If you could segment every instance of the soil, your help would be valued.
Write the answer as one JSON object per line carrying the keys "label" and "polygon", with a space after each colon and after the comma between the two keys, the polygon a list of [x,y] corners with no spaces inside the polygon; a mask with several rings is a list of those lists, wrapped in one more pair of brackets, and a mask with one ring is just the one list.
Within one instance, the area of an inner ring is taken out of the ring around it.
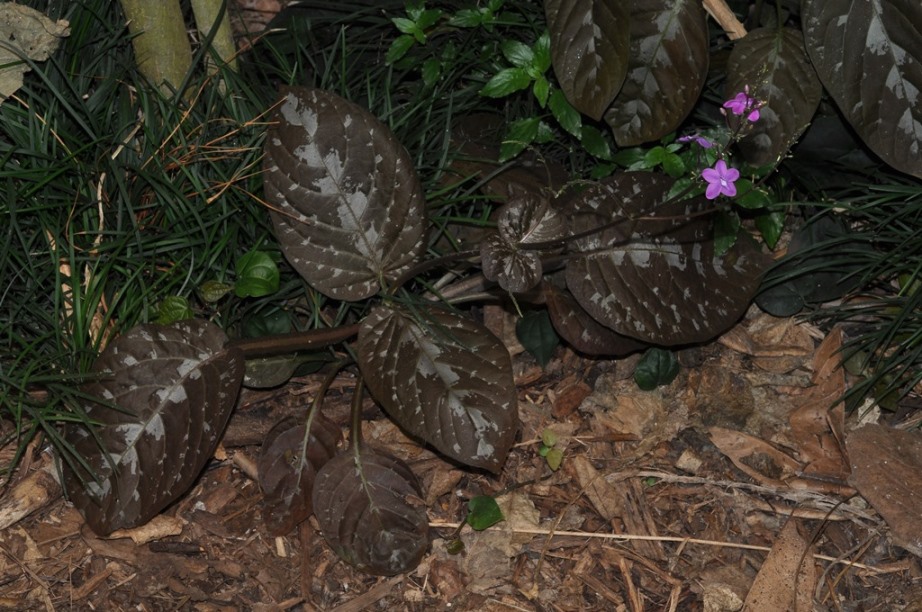
{"label": "soil", "polygon": [[[102,539],[87,528],[80,514],[44,481],[52,495],[47,503],[0,533],[0,609],[26,610],[740,610],[745,601],[750,610],[922,610],[922,581],[914,534],[920,510],[913,500],[920,458],[904,439],[887,467],[887,497],[909,514],[900,517],[882,505],[880,514],[851,483],[875,500],[873,489],[853,472],[858,464],[887,464],[887,439],[874,441],[878,456],[863,448],[862,461],[844,459],[861,423],[834,402],[848,381],[831,360],[841,335],[752,311],[744,322],[711,345],[681,352],[682,372],[669,386],[641,392],[630,376],[635,359],[615,361],[583,358],[562,347],[544,369],[525,353],[514,358],[522,433],[501,474],[476,473],[448,462],[405,437],[369,400],[366,405],[365,440],[386,448],[408,462],[423,484],[433,543],[419,567],[404,575],[377,578],[354,570],[327,547],[313,517],[284,537],[271,537],[263,526],[260,488],[253,479],[260,435],[281,415],[304,410],[320,380],[302,377],[277,390],[244,393],[220,450],[192,490],[148,526]],[[497,495],[507,520],[479,533],[465,526],[460,535],[465,551],[452,556],[446,548],[464,514],[466,500],[480,494]],[[343,378],[328,398],[325,410],[345,431],[353,381]],[[36,449],[0,498],[0,505],[11,502],[16,485],[36,479],[48,459]],[[553,429],[564,460],[555,472],[540,453],[542,432]],[[916,411],[880,430],[918,438],[918,431],[905,431],[919,419]],[[885,422],[888,416],[874,413],[863,418]],[[862,467],[861,478],[882,480]]]}

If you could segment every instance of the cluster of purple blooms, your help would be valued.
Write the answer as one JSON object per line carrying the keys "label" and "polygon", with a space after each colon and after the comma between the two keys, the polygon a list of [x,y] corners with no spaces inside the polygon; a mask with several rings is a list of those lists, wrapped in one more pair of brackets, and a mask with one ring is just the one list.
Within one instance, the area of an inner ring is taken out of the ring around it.
{"label": "cluster of purple blooms", "polygon": [[[740,178],[740,172],[736,168],[728,167],[724,159],[718,159],[713,167],[704,169],[701,173],[701,177],[708,183],[705,195],[707,199],[713,200],[722,195],[733,197],[737,194],[735,183]],[[745,116],[747,121],[754,124],[760,117],[760,108],[763,103],[750,96],[748,85],[744,90],[723,104],[723,109],[727,109],[736,116]],[[703,148],[708,149],[712,147],[713,143],[697,134],[684,136],[677,140],[682,143],[694,142]]]}

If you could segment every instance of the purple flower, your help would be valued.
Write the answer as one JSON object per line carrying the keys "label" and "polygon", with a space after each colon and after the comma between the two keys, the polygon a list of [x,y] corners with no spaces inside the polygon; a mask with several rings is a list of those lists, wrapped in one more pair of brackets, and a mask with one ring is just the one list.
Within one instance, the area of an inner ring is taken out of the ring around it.
{"label": "purple flower", "polygon": [[712,147],[712,143],[705,138],[696,134],[683,136],[677,139],[677,142],[682,143],[694,142],[703,148],[708,149]]}
{"label": "purple flower", "polygon": [[735,115],[740,116],[746,114],[747,121],[756,122],[760,117],[760,113],[759,109],[763,103],[749,95],[749,87],[745,86],[743,92],[737,93],[734,97],[723,104],[723,108],[729,109]]}
{"label": "purple flower", "polygon": [[741,176],[739,170],[732,168],[728,168],[726,164],[723,160],[718,160],[713,168],[704,169],[701,174],[702,178],[709,183],[706,190],[706,199],[713,200],[722,194],[731,197],[735,196],[737,192],[734,182]]}

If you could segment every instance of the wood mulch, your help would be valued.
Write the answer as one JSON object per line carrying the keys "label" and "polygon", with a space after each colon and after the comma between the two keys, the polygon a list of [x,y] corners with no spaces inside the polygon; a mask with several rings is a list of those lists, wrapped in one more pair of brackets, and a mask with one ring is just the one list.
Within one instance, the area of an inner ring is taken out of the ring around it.
{"label": "wood mulch", "polygon": [[[269,537],[261,521],[261,491],[253,479],[260,435],[281,415],[302,411],[319,385],[314,378],[299,379],[278,390],[244,393],[221,449],[192,491],[149,525],[117,537],[97,538],[70,504],[56,496],[45,453],[35,448],[0,500],[0,609],[23,610],[709,610],[805,610],[922,610],[922,582],[915,531],[921,510],[915,502],[921,460],[914,411],[880,429],[871,451],[851,444],[863,422],[893,420],[893,415],[845,413],[834,401],[847,382],[841,369],[832,367],[840,333],[824,335],[810,326],[753,312],[738,326],[711,345],[681,352],[682,372],[671,385],[649,392],[639,391],[630,376],[635,360],[591,360],[561,348],[546,369],[526,355],[515,357],[522,435],[499,476],[463,470],[407,439],[370,401],[363,435],[370,443],[383,445],[409,463],[423,483],[432,527],[432,548],[416,571],[396,577],[371,577],[355,571],[329,551],[312,518],[286,537]],[[482,494],[498,495],[507,520],[485,531],[461,530],[465,551],[453,556],[445,550],[469,498]],[[353,381],[344,378],[327,401],[329,415],[345,428]],[[556,433],[565,458],[555,473],[539,453],[542,432],[549,427]],[[40,507],[24,518],[10,521],[12,502]],[[911,436],[888,449],[889,434]],[[30,502],[21,498],[26,483],[35,485]],[[880,491],[902,515],[875,498]],[[864,465],[884,467],[883,477]],[[34,501],[45,489],[50,499]],[[862,454],[845,459],[853,447]]]}

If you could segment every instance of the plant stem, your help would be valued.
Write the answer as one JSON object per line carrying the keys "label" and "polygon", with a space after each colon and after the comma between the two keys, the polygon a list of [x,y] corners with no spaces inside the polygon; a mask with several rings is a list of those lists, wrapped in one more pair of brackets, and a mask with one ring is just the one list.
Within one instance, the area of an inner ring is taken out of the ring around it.
{"label": "plant stem", "polygon": [[359,323],[342,327],[317,329],[294,333],[266,336],[255,338],[240,338],[232,340],[227,343],[227,348],[234,347],[243,351],[244,358],[264,357],[289,353],[301,350],[312,350],[340,343],[357,334],[359,329]]}
{"label": "plant stem", "polygon": [[122,9],[128,20],[129,30],[134,37],[132,41],[138,66],[144,76],[161,89],[165,95],[170,95],[171,90],[181,86],[190,68],[192,58],[191,45],[187,35],[179,0],[121,0]]}

